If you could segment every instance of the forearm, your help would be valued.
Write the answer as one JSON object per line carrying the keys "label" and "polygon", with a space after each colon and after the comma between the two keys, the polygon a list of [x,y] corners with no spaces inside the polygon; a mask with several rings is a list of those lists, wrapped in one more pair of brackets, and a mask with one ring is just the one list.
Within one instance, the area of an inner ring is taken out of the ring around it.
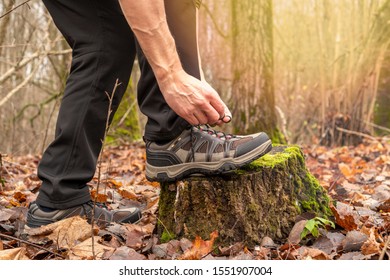
{"label": "forearm", "polygon": [[171,77],[175,72],[183,70],[177,53],[174,39],[170,33],[166,18],[164,4],[164,0],[119,0],[124,14],[153,70],[158,81],[162,82]]}

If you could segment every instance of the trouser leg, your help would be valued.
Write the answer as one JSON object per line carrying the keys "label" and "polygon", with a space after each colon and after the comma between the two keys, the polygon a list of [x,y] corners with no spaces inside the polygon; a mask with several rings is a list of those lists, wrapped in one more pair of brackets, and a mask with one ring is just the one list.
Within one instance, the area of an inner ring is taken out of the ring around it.
{"label": "trouser leg", "polygon": [[[180,134],[189,124],[175,113],[166,103],[161,93],[151,68],[138,44],[137,45],[137,51],[141,72],[141,76],[138,85],[138,100],[141,111],[148,117],[145,129],[145,138],[152,141],[171,140]],[[196,15],[197,11],[193,0],[165,0],[165,6],[169,28],[175,40],[180,59],[184,70],[189,74],[200,79],[200,66],[198,57]]]}
{"label": "trouser leg", "polygon": [[107,118],[109,102],[106,92],[111,93],[117,78],[121,84],[115,92],[112,107],[115,112],[125,91],[131,71],[136,51],[134,36],[121,11],[117,0],[44,0],[45,5],[52,16],[55,23],[66,39],[73,50],[72,64],[59,112],[56,128],[55,139],[46,150],[38,168],[38,175],[43,182],[37,200],[38,204],[52,208],[63,209],[82,204],[90,200],[90,194],[87,184],[94,176],[98,156],[100,152]]}

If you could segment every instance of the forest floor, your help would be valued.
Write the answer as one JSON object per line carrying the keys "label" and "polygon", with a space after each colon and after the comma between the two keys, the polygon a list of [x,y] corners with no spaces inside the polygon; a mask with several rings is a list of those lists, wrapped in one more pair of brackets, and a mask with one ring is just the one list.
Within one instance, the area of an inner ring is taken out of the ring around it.
{"label": "forest floor", "polygon": [[[277,244],[268,237],[264,237],[261,243],[253,248],[248,248],[242,243],[232,244],[228,247],[218,248],[213,244],[216,234],[212,234],[209,240],[203,240],[199,237],[194,240],[182,239],[161,243],[155,233],[155,228],[158,218],[159,184],[147,181],[144,176],[145,164],[145,146],[141,143],[134,143],[117,147],[107,147],[103,154],[102,163],[90,185],[92,195],[112,209],[130,206],[138,206],[144,211],[140,223],[123,225],[115,224],[105,229],[92,228],[84,219],[73,217],[41,228],[24,230],[25,219],[28,203],[35,200],[40,184],[36,171],[40,156],[29,155],[20,157],[8,156],[3,155],[1,159],[0,182],[0,259],[108,259],[113,260],[136,259],[258,259],[346,259],[350,260],[383,259],[390,259],[390,141],[379,137],[355,147],[345,147],[331,148],[320,146],[301,147],[306,157],[307,167],[327,191],[332,200],[335,228],[318,223],[310,228],[311,232],[302,238],[301,233],[307,222],[297,222],[291,231],[289,238],[282,244]],[[100,190],[98,196],[93,189],[99,182]]]}

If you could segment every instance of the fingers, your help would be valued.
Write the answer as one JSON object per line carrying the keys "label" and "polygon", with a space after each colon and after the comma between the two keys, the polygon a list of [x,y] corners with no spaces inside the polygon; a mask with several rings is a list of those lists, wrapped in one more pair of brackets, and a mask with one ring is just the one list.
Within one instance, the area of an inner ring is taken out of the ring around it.
{"label": "fingers", "polygon": [[210,104],[210,106],[205,106],[204,111],[207,116],[208,122],[206,123],[210,124],[213,124],[220,125],[224,123],[228,123],[232,120],[232,115],[230,111],[226,105],[222,100],[216,91],[207,83],[205,83],[206,89],[207,90],[209,91],[206,96],[208,97]]}
{"label": "fingers", "polygon": [[201,111],[199,112],[195,112],[194,115],[197,120],[197,125],[205,124],[209,123],[206,114],[205,114]]}

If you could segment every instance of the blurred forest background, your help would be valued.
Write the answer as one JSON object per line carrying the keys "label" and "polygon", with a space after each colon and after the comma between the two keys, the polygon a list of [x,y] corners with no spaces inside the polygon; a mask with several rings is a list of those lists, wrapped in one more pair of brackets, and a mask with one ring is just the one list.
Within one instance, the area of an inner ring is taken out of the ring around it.
{"label": "blurred forest background", "polygon": [[[275,141],[286,141],[291,143],[335,146],[357,144],[364,136],[390,135],[390,0],[203,0],[199,15],[199,29],[201,56],[206,79],[216,88],[233,112],[233,122],[223,129],[239,133],[247,133],[259,130],[266,130]],[[57,30],[40,0],[0,0],[0,152],[17,155],[29,153],[41,153],[53,137],[56,117],[71,59],[71,50]],[[141,139],[145,117],[140,114],[134,98],[139,70],[136,62],[133,74],[126,94],[113,123],[109,140],[118,143]]]}

